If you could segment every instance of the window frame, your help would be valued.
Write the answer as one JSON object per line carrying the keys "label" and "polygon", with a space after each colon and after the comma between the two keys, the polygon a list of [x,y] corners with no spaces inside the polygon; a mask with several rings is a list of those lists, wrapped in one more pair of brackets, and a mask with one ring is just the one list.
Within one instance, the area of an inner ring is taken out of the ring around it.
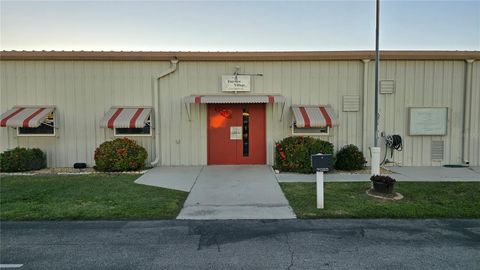
{"label": "window frame", "polygon": [[[151,124],[151,116],[150,114],[144,127],[147,126],[149,126],[149,133],[141,133],[135,134],[137,133],[118,134],[116,130],[120,128],[113,128],[115,138],[116,137],[149,137],[153,136],[153,128]],[[130,128],[126,128],[124,129],[129,129]],[[121,128],[119,129],[123,129],[124,128]],[[142,129],[140,128],[139,128],[137,129]]]}
{"label": "window frame", "polygon": [[[297,128],[294,122],[291,126],[292,137],[293,136],[329,136],[330,134],[330,127],[324,127],[326,128],[326,132],[315,132],[313,133],[297,132],[294,130]],[[317,129],[315,128],[301,128],[304,129]]]}
{"label": "window frame", "polygon": [[[56,137],[57,135],[57,128],[58,130],[57,123],[57,119],[56,110],[54,110],[50,113],[52,114],[51,126],[53,129],[53,133],[49,133],[29,134],[24,134],[20,133],[21,128],[23,128],[24,127],[19,127],[15,128],[17,137]],[[49,126],[47,121],[49,117],[48,115],[43,122],[42,121],[41,125],[45,125]],[[34,128],[30,128],[30,127],[26,129],[36,129]]]}

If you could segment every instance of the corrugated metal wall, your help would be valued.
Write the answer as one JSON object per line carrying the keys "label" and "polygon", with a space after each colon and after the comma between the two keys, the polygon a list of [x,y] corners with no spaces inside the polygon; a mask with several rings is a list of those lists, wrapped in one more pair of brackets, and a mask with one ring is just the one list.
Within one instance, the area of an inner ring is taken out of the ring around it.
{"label": "corrugated metal wall", "polygon": [[[225,74],[232,74],[238,65],[243,73],[260,73],[264,76],[253,76],[253,93],[279,93],[285,96],[287,100],[282,122],[280,122],[281,110],[280,105],[267,105],[267,159],[270,164],[273,160],[273,146],[275,141],[290,135],[290,125],[291,121],[290,104],[331,104],[338,109],[342,123],[341,128],[335,128],[328,137],[322,137],[338,145],[343,145],[348,143],[361,144],[362,120],[362,114],[353,112],[343,113],[341,109],[343,95],[362,95],[362,77],[363,67],[361,61],[343,61],[301,62],[288,61],[286,62],[181,62],[177,72],[161,80],[160,93],[162,122],[162,163],[166,165],[175,165],[206,164],[206,105],[192,105],[192,120],[188,121],[182,98],[187,95],[220,93],[220,75]],[[179,115],[183,116],[181,125],[177,125]]]}
{"label": "corrugated metal wall", "polygon": [[[339,115],[341,125],[333,129],[328,137],[321,138],[331,141],[337,149],[346,144],[355,144],[362,148],[363,117],[361,105],[359,112],[342,112],[343,95],[359,95],[362,103],[364,62],[360,61],[331,61],[213,62],[179,62],[178,70],[159,81],[160,92],[161,164],[166,165],[188,165],[205,164],[207,156],[206,105],[192,105],[191,122],[187,118],[183,97],[192,94],[205,94],[220,93],[220,77],[224,74],[232,74],[237,65],[242,73],[262,73],[264,76],[253,76],[253,93],[279,93],[285,96],[287,101],[282,122],[279,121],[281,106],[267,104],[267,161],[273,163],[274,141],[290,135],[290,104],[331,104]],[[75,162],[86,162],[93,166],[93,151],[103,141],[113,138],[113,131],[99,128],[99,121],[110,107],[116,105],[133,105],[152,106],[153,78],[168,66],[169,62],[111,61],[1,61],[1,113],[16,105],[56,105],[60,123],[57,138],[16,137],[13,129],[1,128],[1,150],[18,146],[39,147],[47,151],[49,166],[71,166]],[[461,162],[462,129],[466,63],[462,61],[383,61],[381,73],[381,78],[395,80],[396,88],[395,94],[381,94],[381,129],[389,133],[407,135],[408,123],[408,106],[449,106],[448,136],[405,136],[405,151],[395,154],[394,159],[404,165],[437,165]],[[472,138],[471,163],[479,165],[479,119],[480,87],[478,62],[474,62],[472,90]],[[445,140],[445,160],[441,162],[431,162],[430,145],[432,140]],[[368,108],[368,120],[372,114],[374,62],[369,62],[368,67],[369,78],[367,85],[369,94],[365,104]],[[135,138],[149,151],[149,160],[153,159],[153,138]],[[372,140],[372,122],[368,121],[367,143]]]}
{"label": "corrugated metal wall", "polygon": [[[465,61],[386,61],[381,63],[381,80],[395,80],[395,94],[381,94],[379,111],[381,116],[379,130],[384,131],[388,134],[401,134],[404,140],[404,150],[400,152],[394,152],[394,160],[403,165],[428,166],[446,164],[460,164],[462,160],[462,135],[465,82]],[[408,136],[409,120],[409,107],[448,107],[447,136]],[[444,160],[440,162],[431,160],[431,140],[444,141],[445,151]],[[367,107],[369,111],[369,115],[373,115],[373,91],[369,91],[369,97],[367,101]],[[373,90],[375,79],[371,76],[367,86]],[[368,137],[373,138],[373,127],[369,124]],[[372,61],[369,65],[369,73],[374,74],[374,64]],[[390,159],[390,153],[387,154]]]}
{"label": "corrugated metal wall", "polygon": [[[56,61],[1,61],[1,111],[3,112],[16,105],[55,105],[57,109],[58,124],[57,137],[17,137],[15,129],[9,128],[1,128],[1,145],[2,151],[16,146],[31,147],[39,147],[47,152],[48,166],[61,167],[71,166],[76,162],[87,162],[89,166],[94,166],[93,154],[96,147],[106,140],[113,138],[113,130],[100,128],[99,121],[110,107],[116,105],[137,105],[152,106],[152,79],[154,74],[168,67],[168,63],[156,62],[98,62],[90,61],[86,62]],[[153,138],[134,138],[151,153],[153,145]]]}
{"label": "corrugated metal wall", "polygon": [[475,61],[472,65],[472,84],[471,119],[470,142],[470,154],[469,156],[471,165],[476,166],[480,166],[480,61]]}

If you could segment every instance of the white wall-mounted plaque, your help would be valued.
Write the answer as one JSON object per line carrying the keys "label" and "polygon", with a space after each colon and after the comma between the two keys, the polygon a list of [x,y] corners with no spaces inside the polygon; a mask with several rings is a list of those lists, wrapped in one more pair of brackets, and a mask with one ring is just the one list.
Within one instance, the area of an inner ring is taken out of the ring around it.
{"label": "white wall-mounted plaque", "polygon": [[227,92],[246,92],[251,91],[251,78],[250,76],[242,75],[223,75],[222,78],[222,91]]}
{"label": "white wall-mounted plaque", "polygon": [[241,140],[242,138],[242,127],[240,126],[231,126],[230,129],[230,140]]}
{"label": "white wall-mounted plaque", "polygon": [[447,133],[448,107],[410,107],[409,114],[409,135],[446,135]]}

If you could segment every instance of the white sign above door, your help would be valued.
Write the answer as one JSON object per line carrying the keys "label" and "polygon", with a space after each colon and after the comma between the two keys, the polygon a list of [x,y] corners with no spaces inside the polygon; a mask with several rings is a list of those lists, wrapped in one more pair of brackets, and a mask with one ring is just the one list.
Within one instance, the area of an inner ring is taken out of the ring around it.
{"label": "white sign above door", "polygon": [[251,91],[251,77],[246,75],[223,75],[222,78],[222,91],[227,92],[247,92]]}

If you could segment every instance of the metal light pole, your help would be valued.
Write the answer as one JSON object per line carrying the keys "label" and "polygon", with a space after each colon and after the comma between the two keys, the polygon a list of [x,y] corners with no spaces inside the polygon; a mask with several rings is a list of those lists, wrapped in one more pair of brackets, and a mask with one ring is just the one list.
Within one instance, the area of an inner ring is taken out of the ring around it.
{"label": "metal light pole", "polygon": [[380,62],[379,64],[380,59],[379,48],[379,30],[380,4],[380,0],[376,0],[376,22],[375,45],[375,91],[374,114],[374,147],[371,147],[371,175],[380,175],[380,148],[378,142],[379,138],[378,137],[378,127],[379,113],[378,109],[379,105],[379,68]]}
{"label": "metal light pole", "polygon": [[374,132],[374,146],[378,148],[378,126],[379,114],[378,110],[379,102],[379,63],[380,59],[379,48],[379,24],[380,0],[376,0],[376,28],[375,47],[376,45],[375,52],[375,102],[374,107],[375,105]]}

